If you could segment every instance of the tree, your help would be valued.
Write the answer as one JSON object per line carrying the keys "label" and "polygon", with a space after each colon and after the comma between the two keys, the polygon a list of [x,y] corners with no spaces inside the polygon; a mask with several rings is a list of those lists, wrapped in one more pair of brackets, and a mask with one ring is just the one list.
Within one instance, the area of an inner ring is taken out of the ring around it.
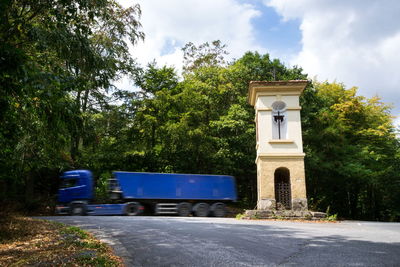
{"label": "tree", "polygon": [[21,191],[20,187],[26,186],[26,199],[31,201],[34,181],[40,174],[42,169],[60,169],[76,164],[77,149],[86,135],[84,130],[87,123],[88,112],[96,111],[99,107],[107,105],[108,100],[103,92],[112,87],[112,82],[123,74],[134,71],[134,63],[129,54],[125,36],[133,43],[143,37],[138,20],[140,10],[138,5],[126,9],[112,0],[98,1],[76,0],[44,1],[15,1],[7,0],[1,2],[0,11],[0,84],[1,102],[0,119],[5,122],[0,129],[0,167],[1,171],[0,182],[4,187],[4,199]]}
{"label": "tree", "polygon": [[330,211],[348,218],[393,220],[398,217],[399,211],[395,202],[399,200],[395,192],[399,190],[399,184],[400,176],[396,173],[398,164],[399,142],[396,137],[389,106],[385,105],[376,97],[369,99],[361,96],[357,96],[355,87],[348,89],[342,84],[334,83],[324,83],[314,82],[314,88],[310,87],[303,93],[302,106],[304,148],[306,153],[306,166],[308,191],[313,207],[324,210],[329,207]]}
{"label": "tree", "polygon": [[226,63],[224,56],[229,53],[225,50],[226,46],[222,44],[220,40],[216,40],[210,43],[206,42],[197,46],[191,42],[187,43],[182,49],[184,53],[183,57],[184,59],[184,65],[183,70],[188,73],[196,69],[203,67],[220,67],[225,65]]}

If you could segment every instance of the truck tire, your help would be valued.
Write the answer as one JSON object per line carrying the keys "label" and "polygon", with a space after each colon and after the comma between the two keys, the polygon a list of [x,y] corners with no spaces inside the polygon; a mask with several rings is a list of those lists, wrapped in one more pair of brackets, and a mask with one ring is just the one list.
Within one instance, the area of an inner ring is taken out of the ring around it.
{"label": "truck tire", "polygon": [[139,203],[135,202],[130,202],[132,203],[127,203],[124,209],[125,215],[131,216],[135,216],[142,212],[141,211],[140,207],[142,206]]}
{"label": "truck tire", "polygon": [[190,203],[186,202],[181,202],[180,204],[179,202],[178,209],[178,215],[181,216],[185,217],[189,216],[192,212],[192,205]]}
{"label": "truck tire", "polygon": [[224,217],[226,214],[226,207],[224,203],[218,202],[211,205],[211,211],[213,216],[216,217]]}
{"label": "truck tire", "polygon": [[205,203],[197,203],[193,208],[195,216],[200,217],[207,217],[209,213],[210,209],[210,208],[209,204]]}
{"label": "truck tire", "polygon": [[75,216],[81,216],[86,215],[86,208],[85,204],[81,203],[74,203],[76,204],[72,204],[70,210],[70,215]]}

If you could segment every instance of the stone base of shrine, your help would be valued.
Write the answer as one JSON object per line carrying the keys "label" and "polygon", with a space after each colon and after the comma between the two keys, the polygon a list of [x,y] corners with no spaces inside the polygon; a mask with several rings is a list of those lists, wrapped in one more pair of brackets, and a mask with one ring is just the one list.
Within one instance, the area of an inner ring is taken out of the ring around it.
{"label": "stone base of shrine", "polygon": [[316,212],[305,210],[301,211],[287,210],[246,210],[244,215],[241,219],[274,219],[297,220],[321,220],[325,219],[327,214],[322,212]]}

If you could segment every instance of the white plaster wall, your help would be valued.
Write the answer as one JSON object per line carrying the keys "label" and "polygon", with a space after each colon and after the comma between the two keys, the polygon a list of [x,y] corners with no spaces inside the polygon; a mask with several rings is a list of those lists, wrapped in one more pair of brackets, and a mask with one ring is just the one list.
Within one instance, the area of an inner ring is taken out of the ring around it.
{"label": "white plaster wall", "polygon": [[[274,95],[269,96],[259,96],[256,103],[256,114],[258,123],[257,127],[258,135],[258,145],[257,154],[296,154],[303,153],[300,116],[299,103],[299,96],[285,95],[278,97]],[[287,131],[285,140],[294,141],[289,143],[274,143],[272,133],[273,129],[272,114],[272,103],[278,100],[278,99],[285,102],[288,110],[286,110],[286,122]],[[290,108],[296,108],[293,110]]]}
{"label": "white plaster wall", "polygon": [[259,95],[256,101],[255,108],[258,109],[263,109],[270,108],[272,107],[272,103],[278,100],[280,100],[286,103],[287,107],[293,107],[291,108],[297,107],[295,108],[299,107],[299,97],[294,95],[281,95],[280,97],[276,95]]}
{"label": "white plaster wall", "polygon": [[258,128],[257,126],[259,140],[258,141],[258,151],[265,151],[268,140],[272,139],[272,115],[271,111],[259,111],[257,112],[258,120]]}
{"label": "white plaster wall", "polygon": [[288,123],[288,139],[293,140],[294,142],[297,146],[297,150],[299,153],[303,153],[302,135],[301,124],[300,110],[289,110],[287,111],[288,117],[287,121]]}

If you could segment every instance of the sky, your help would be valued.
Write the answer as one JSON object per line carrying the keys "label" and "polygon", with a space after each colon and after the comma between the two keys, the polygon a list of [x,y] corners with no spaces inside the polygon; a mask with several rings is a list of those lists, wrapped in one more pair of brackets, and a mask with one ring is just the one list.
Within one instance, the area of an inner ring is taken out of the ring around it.
{"label": "sky", "polygon": [[[355,86],[359,88],[358,94],[368,97],[379,96],[385,102],[394,106],[393,115],[400,116],[400,0],[231,0],[118,0],[125,6],[137,3],[141,6],[142,14],[141,20],[143,30],[146,36],[144,41],[132,48],[131,52],[140,64],[145,65],[155,59],[158,65],[174,66],[180,72],[183,60],[181,48],[190,41],[196,44],[218,40],[227,45],[230,59],[240,58],[246,51],[257,51],[262,54],[269,53],[272,58],[278,58],[288,67],[295,65],[302,67],[309,77],[318,81],[341,82],[349,88]],[[125,87],[129,84],[124,81],[121,86]],[[396,124],[400,124],[400,118],[397,117]]]}

